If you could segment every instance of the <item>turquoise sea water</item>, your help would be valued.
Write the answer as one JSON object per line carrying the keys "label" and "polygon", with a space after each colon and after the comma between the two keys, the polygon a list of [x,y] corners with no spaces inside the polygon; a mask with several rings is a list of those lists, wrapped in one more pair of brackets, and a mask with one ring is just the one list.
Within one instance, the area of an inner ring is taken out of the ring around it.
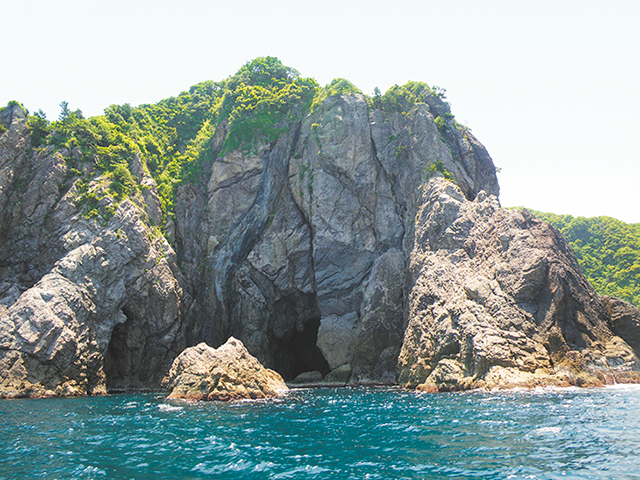
{"label": "turquoise sea water", "polygon": [[285,398],[272,401],[229,403],[188,403],[168,401],[161,395],[123,395],[87,398],[0,401],[0,479],[47,478],[171,479],[176,478],[273,479],[338,479],[533,478],[540,479],[571,478],[640,478],[640,386],[622,386],[602,389],[544,390],[495,393],[425,394],[389,389],[319,389],[294,391]]}

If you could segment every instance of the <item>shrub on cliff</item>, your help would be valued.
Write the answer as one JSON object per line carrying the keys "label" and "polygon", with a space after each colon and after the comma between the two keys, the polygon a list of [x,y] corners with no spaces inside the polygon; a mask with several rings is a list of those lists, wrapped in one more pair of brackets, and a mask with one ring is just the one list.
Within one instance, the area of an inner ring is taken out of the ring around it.
{"label": "shrub on cliff", "polygon": [[229,133],[224,146],[224,151],[242,148],[249,151],[262,141],[271,142],[277,139],[293,122],[307,113],[318,86],[314,79],[300,77],[298,71],[285,66],[275,57],[260,57],[246,64],[232,77],[224,83],[224,96],[216,120],[216,124],[228,118],[229,126]]}

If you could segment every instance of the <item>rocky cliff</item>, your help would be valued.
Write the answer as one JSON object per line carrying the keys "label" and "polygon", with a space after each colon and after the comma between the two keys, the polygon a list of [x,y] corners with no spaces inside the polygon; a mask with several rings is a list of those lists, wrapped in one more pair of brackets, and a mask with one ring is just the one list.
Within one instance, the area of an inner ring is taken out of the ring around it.
{"label": "rocky cliff", "polygon": [[549,224],[536,219],[530,213],[501,209],[496,197],[481,192],[474,201],[468,201],[454,184],[440,179],[431,181],[426,187],[416,221],[416,239],[410,259],[412,282],[409,304],[408,324],[399,361],[400,384],[426,390],[443,391],[479,388],[530,387],[540,385],[597,385],[640,380],[637,341],[638,329],[638,309],[618,299],[600,298],[585,279],[568,244]]}
{"label": "rocky cliff", "polygon": [[[493,161],[468,129],[456,123],[445,101],[423,83],[397,87],[383,96],[369,98],[339,81],[322,90],[307,79],[300,84],[290,69],[275,81],[252,62],[224,84],[208,84],[157,106],[110,108],[104,118],[55,122],[41,131],[19,105],[10,105],[0,113],[0,326],[0,396],[63,395],[155,388],[183,348],[204,342],[215,348],[234,335],[260,362],[290,380],[304,372],[350,372],[351,383],[384,382],[447,389],[500,384],[504,372],[550,375],[565,359],[605,370],[620,363],[626,370],[636,370],[637,356],[612,328],[612,315],[581,275],[570,250],[554,230],[522,213],[501,210]],[[253,82],[259,95],[290,93],[290,104],[247,109],[244,95]],[[153,120],[170,107],[179,112],[161,121]],[[454,371],[455,381],[442,380],[446,369]],[[426,183],[431,176],[451,178],[456,184],[442,180]]]}
{"label": "rocky cliff", "polygon": [[[120,203],[108,221],[84,218],[75,203],[77,184],[69,184],[65,158],[75,154],[71,151],[48,148],[37,151],[29,147],[29,136],[25,126],[25,113],[18,105],[2,113],[8,128],[0,138],[0,354],[0,394],[4,396],[29,395],[68,395],[104,393],[109,389],[156,387],[174,358],[186,346],[184,337],[178,336],[189,297],[181,285],[184,281],[176,263],[176,254],[165,239],[150,228],[144,204],[126,200]],[[113,199],[106,194],[101,200],[106,208],[113,205]]]}

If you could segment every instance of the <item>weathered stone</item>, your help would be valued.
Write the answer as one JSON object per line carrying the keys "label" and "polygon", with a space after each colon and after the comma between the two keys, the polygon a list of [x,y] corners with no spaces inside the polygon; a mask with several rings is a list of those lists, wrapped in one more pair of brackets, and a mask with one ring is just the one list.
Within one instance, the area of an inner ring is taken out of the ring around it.
{"label": "weathered stone", "polygon": [[[416,217],[416,238],[410,264],[413,280],[409,301],[408,325],[399,359],[400,384],[430,390],[458,390],[472,388],[499,388],[522,386],[574,384],[584,386],[636,379],[640,362],[627,344],[609,330],[607,314],[598,296],[584,278],[570,248],[554,229],[525,212],[501,209],[496,198],[480,193],[474,201],[468,201],[457,186],[442,179],[433,179],[424,191],[423,202]],[[633,324],[631,316],[615,313],[613,317],[620,326]],[[629,331],[624,331],[628,338],[634,337]]]}
{"label": "weathered stone", "polygon": [[344,364],[334,369],[325,376],[324,382],[330,384],[336,384],[345,385],[349,382],[352,372],[352,368],[350,364]]}
{"label": "weathered stone", "polygon": [[292,384],[301,385],[308,384],[315,385],[319,384],[323,382],[323,376],[321,372],[317,371],[311,371],[309,372],[304,372],[296,376],[291,382]]}
{"label": "weathered stone", "polygon": [[[110,347],[114,356],[128,357],[131,349],[150,357],[151,365],[167,369],[167,359],[150,354],[154,344],[170,349],[176,340],[175,331],[180,324],[181,289],[164,256],[170,255],[170,247],[166,243],[150,241],[140,219],[140,212],[130,203],[123,203],[100,235],[70,251],[53,266],[52,270],[19,296],[0,319],[1,347],[4,352],[11,352],[14,365],[32,365],[27,369],[10,368],[0,373],[0,386],[14,396],[39,396],[48,391],[61,395],[106,393],[105,358]],[[118,346],[111,341],[114,330],[118,325],[125,331],[131,327],[130,317],[136,308],[146,320],[146,335],[139,344],[118,353]],[[158,379],[146,384],[150,372],[145,372],[134,382],[128,383],[126,387],[157,385]],[[159,292],[167,288],[172,294],[147,297],[147,288]],[[154,332],[169,332],[173,326],[173,335],[165,334],[160,342],[153,339]],[[136,363],[135,368],[139,371],[142,365]],[[157,317],[153,311],[162,311]]]}
{"label": "weathered stone", "polygon": [[[19,107],[14,107],[10,128],[0,138],[0,302],[0,397],[103,394],[114,384],[124,390],[157,388],[171,361],[185,346],[184,333],[178,334],[182,326],[185,302],[188,298],[181,285],[184,281],[176,264],[176,255],[164,238],[155,236],[147,221],[149,213],[141,196],[117,204],[108,195],[101,199],[102,208],[109,207],[115,213],[107,222],[85,219],[81,213],[83,205],[77,205],[77,182],[68,183],[65,161],[80,155],[77,149],[55,151],[50,147],[37,151],[30,149],[30,139],[24,126],[25,114]],[[115,331],[128,335],[130,343],[114,341]],[[131,332],[141,332],[133,342]],[[138,159],[141,178],[146,178]],[[149,183],[147,191],[151,191],[155,184]]]}
{"label": "weathered stone", "polygon": [[622,338],[635,350],[636,354],[640,355],[640,310],[631,304],[620,299],[612,297],[605,296],[602,297],[604,305],[609,316],[609,320],[613,331]]}
{"label": "weathered stone", "polygon": [[193,400],[218,400],[222,401],[276,397],[287,392],[288,388],[280,375],[272,370],[264,368],[256,358],[251,356],[240,340],[230,337],[226,343],[215,350],[204,343],[186,349],[175,359],[169,372],[163,383],[170,391],[169,398]]}

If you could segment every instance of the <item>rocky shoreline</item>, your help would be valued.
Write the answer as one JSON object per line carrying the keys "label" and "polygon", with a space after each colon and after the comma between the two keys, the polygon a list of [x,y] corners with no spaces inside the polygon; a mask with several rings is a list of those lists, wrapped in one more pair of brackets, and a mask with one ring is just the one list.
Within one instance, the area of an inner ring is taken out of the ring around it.
{"label": "rocky shoreline", "polygon": [[[0,112],[0,287],[0,398],[94,395],[110,392],[158,389],[179,355],[203,342],[215,348],[236,337],[261,364],[279,374],[290,386],[301,373],[316,372],[308,385],[329,379],[340,385],[394,385],[426,391],[452,391],[546,385],[596,385],[640,380],[640,310],[618,299],[599,296],[583,276],[571,248],[555,229],[526,212],[501,209],[495,167],[487,152],[469,130],[455,124],[447,104],[427,88],[418,101],[397,107],[376,106],[359,93],[330,95],[271,142],[259,142],[252,150],[224,150],[230,126],[222,121],[208,143],[213,160],[176,188],[175,210],[161,229],[160,194],[142,153],[131,158],[128,165],[141,193],[120,200],[107,192],[110,179],[95,168],[99,155],[79,170],[69,166],[84,154],[76,147],[32,147],[26,112],[16,104]],[[86,214],[86,191],[93,192],[97,216]]]}

